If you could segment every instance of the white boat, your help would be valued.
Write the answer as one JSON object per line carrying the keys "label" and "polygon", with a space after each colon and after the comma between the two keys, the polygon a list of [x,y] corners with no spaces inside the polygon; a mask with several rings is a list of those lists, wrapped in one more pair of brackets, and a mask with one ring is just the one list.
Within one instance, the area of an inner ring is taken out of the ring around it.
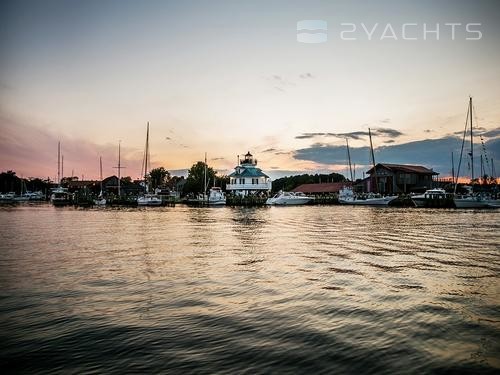
{"label": "white boat", "polygon": [[484,199],[481,195],[455,195],[454,199],[454,203],[457,209],[458,208],[486,208],[490,207],[489,204],[488,200]]}
{"label": "white boat", "polygon": [[445,190],[440,188],[436,188],[434,189],[430,189],[425,191],[425,193],[411,196],[411,200],[412,200],[416,207],[426,207],[430,201],[436,200],[443,199],[443,200],[447,198],[447,194]]}
{"label": "white boat", "polygon": [[137,200],[137,204],[140,206],[160,206],[162,203],[161,197],[155,194],[145,194],[143,195],[138,197]]}
{"label": "white boat", "polygon": [[387,196],[385,197],[374,194],[368,194],[360,196],[355,195],[351,187],[345,187],[339,191],[339,197],[338,199],[340,204],[349,205],[357,205],[380,206],[386,206],[392,201],[398,198],[398,196]]}
{"label": "white boat", "polygon": [[100,157],[100,192],[97,199],[94,199],[94,205],[99,206],[105,206],[107,202],[106,198],[104,198],[103,189],[103,185],[102,162],[102,157]]}
{"label": "white boat", "polygon": [[306,196],[306,195],[300,192],[288,192],[280,191],[274,196],[266,200],[266,205],[304,205],[312,201],[314,198]]}
{"label": "white boat", "polygon": [[145,194],[137,198],[137,202],[138,206],[159,206],[162,204],[162,200],[160,196],[156,194],[149,193],[148,173],[148,169],[150,160],[149,149],[149,121],[147,124],[147,131],[146,142],[143,167],[144,177]]}
{"label": "white boat", "polygon": [[40,201],[45,200],[45,194],[41,191],[37,191],[35,192],[28,192],[25,194],[31,202],[32,201]]}
{"label": "white boat", "polygon": [[70,205],[72,202],[72,194],[68,192],[69,191],[65,188],[59,187],[52,189],[51,200],[50,198],[51,202],[54,206],[59,206]]}
{"label": "white boat", "polygon": [[72,194],[68,192],[68,189],[61,186],[61,163],[60,142],[58,142],[58,187],[51,189],[52,193],[50,197],[50,202],[55,206],[61,206],[70,205],[72,202]]}
{"label": "white boat", "polygon": [[208,204],[211,205],[225,205],[226,203],[226,199],[225,194],[220,187],[214,187],[209,190],[208,199]]}
{"label": "white boat", "polygon": [[13,192],[7,192],[9,193],[0,194],[0,202],[4,203],[8,203],[13,202],[15,197],[15,193]]}
{"label": "white boat", "polygon": [[485,202],[489,208],[500,208],[500,200],[498,199],[487,199]]}

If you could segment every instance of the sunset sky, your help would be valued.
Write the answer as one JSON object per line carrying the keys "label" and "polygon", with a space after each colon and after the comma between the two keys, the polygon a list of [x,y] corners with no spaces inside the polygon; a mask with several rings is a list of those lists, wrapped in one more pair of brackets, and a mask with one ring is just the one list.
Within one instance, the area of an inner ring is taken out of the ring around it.
{"label": "sunset sky", "polygon": [[[452,151],[458,160],[469,95],[473,96],[476,113],[476,156],[481,152],[479,135],[483,135],[487,156],[494,159],[500,173],[500,2],[496,1],[97,1],[61,1],[3,1],[0,6],[0,171],[15,170],[18,175],[54,178],[57,172],[57,142],[61,140],[65,163],[65,174],[97,178],[99,156],[103,157],[105,175],[113,174],[117,159],[117,145],[121,141],[126,175],[140,176],[147,121],[151,122],[151,163],[179,174],[208,153],[209,164],[225,174],[236,165],[237,155],[251,151],[259,161],[259,166],[272,176],[331,171],[346,172],[345,137],[349,139],[359,176],[369,163],[367,130],[372,127],[377,162],[422,164],[449,176]],[[297,42],[297,22],[301,20],[325,20],[328,25],[328,42],[315,44]],[[357,40],[342,40],[341,33],[349,28],[345,23],[355,24],[357,30],[349,35]],[[468,23],[481,24],[470,28],[481,31],[481,40],[465,40],[478,35],[465,31]],[[417,40],[403,40],[402,25],[410,23],[411,37]],[[432,32],[424,37],[424,23],[427,30],[440,28],[438,41]],[[395,37],[381,38],[388,23]],[[458,23],[453,41],[448,23]],[[370,41],[364,28],[373,31]],[[461,174],[468,175],[467,165]]]}

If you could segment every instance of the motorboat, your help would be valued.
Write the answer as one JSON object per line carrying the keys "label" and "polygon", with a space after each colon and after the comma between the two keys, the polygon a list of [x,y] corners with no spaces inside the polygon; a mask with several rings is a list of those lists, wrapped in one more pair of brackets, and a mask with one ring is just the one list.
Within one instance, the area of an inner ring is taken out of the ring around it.
{"label": "motorboat", "polygon": [[484,198],[483,196],[478,194],[476,195],[471,194],[469,195],[455,195],[453,200],[456,208],[487,208],[491,207],[490,204],[494,204],[494,202]]}
{"label": "motorboat", "polygon": [[106,197],[105,199],[102,194],[102,193],[96,198],[98,199],[94,199],[93,204],[97,206],[105,206],[107,203]]}
{"label": "motorboat", "polygon": [[375,194],[368,194],[359,196],[354,193],[351,187],[345,187],[339,191],[339,197],[338,199],[340,204],[349,205],[357,205],[380,206],[386,206],[392,201],[398,198],[398,196],[379,196]]}
{"label": "motorboat", "polygon": [[9,193],[0,194],[0,202],[5,203],[10,203],[14,201],[15,196],[16,196],[14,192],[7,192]]}
{"label": "motorboat", "polygon": [[208,205],[225,205],[226,203],[226,199],[225,194],[220,187],[212,187],[209,192],[208,197]]}
{"label": "motorboat", "polygon": [[304,205],[310,202],[315,199],[313,197],[309,197],[301,192],[287,192],[281,191],[272,197],[267,199],[266,202],[267,205]]}
{"label": "motorboat", "polygon": [[412,201],[416,207],[436,207],[436,206],[440,207],[444,205],[439,202],[445,202],[451,196],[443,189],[439,188],[430,189],[426,190],[423,194],[418,194],[410,196]]}
{"label": "motorboat", "polygon": [[29,201],[40,201],[45,200],[45,195],[42,191],[30,192],[28,191],[25,195],[27,196]]}
{"label": "motorboat", "polygon": [[53,189],[52,188],[51,200],[50,198],[51,202],[54,206],[61,206],[70,205],[72,202],[72,194],[68,192],[68,189],[62,187],[58,187]]}
{"label": "motorboat", "polygon": [[161,197],[155,194],[145,194],[137,198],[137,202],[138,206],[159,206],[163,203]]}
{"label": "motorboat", "polygon": [[219,206],[226,204],[226,198],[225,194],[220,187],[212,187],[208,194],[204,193],[200,193],[194,198],[188,199],[188,204],[200,205]]}

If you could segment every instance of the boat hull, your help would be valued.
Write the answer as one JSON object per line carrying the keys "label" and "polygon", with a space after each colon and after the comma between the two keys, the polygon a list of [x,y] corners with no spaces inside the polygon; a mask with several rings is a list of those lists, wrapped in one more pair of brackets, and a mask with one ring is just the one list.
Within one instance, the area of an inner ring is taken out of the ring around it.
{"label": "boat hull", "polygon": [[161,200],[157,201],[139,201],[138,200],[137,205],[142,207],[149,206],[161,206],[162,202]]}
{"label": "boat hull", "polygon": [[456,208],[486,208],[490,207],[487,201],[475,199],[454,199],[454,203]]}
{"label": "boat hull", "polygon": [[313,199],[309,198],[304,198],[284,199],[279,198],[277,199],[269,198],[266,202],[267,205],[279,205],[283,206],[298,205],[304,205],[308,203]]}
{"label": "boat hull", "polygon": [[339,203],[345,205],[354,205],[375,206],[386,206],[392,201],[398,198],[397,196],[394,196],[390,197],[378,198],[356,199],[339,199]]}

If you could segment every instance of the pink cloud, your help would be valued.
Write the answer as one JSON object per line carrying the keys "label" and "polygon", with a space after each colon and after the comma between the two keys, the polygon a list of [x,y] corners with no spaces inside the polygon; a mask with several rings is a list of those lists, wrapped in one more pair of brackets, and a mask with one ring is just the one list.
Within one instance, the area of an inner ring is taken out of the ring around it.
{"label": "pink cloud", "polygon": [[[102,145],[96,144],[88,140],[61,136],[39,126],[29,125],[0,113],[0,171],[13,170],[20,176],[29,177],[54,178],[57,174],[57,142],[61,141],[61,152],[64,156],[64,176],[70,176],[73,169],[74,175],[81,178],[82,174],[88,179],[99,179],[99,156],[103,157],[103,173],[105,177],[117,173],[117,169],[111,168],[117,165],[118,151],[118,139],[114,145],[110,143]],[[142,154],[140,150],[125,147],[122,143],[121,164],[127,168],[122,170],[122,176],[131,176],[135,178],[141,174]]]}

